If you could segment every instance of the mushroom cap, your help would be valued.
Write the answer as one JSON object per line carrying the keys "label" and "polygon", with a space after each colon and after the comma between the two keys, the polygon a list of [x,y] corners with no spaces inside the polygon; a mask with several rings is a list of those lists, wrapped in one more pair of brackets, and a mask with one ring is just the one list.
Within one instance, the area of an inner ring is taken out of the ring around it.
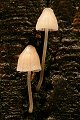
{"label": "mushroom cap", "polygon": [[45,29],[48,29],[50,31],[57,31],[58,29],[58,23],[55,15],[52,9],[50,8],[45,8],[42,13],[38,19],[36,26],[36,30],[45,31]]}
{"label": "mushroom cap", "polygon": [[37,72],[41,70],[40,61],[39,57],[35,48],[36,47],[31,46],[33,45],[28,45],[23,51],[20,55],[18,61],[17,67],[17,71],[25,72],[28,71],[33,71]]}

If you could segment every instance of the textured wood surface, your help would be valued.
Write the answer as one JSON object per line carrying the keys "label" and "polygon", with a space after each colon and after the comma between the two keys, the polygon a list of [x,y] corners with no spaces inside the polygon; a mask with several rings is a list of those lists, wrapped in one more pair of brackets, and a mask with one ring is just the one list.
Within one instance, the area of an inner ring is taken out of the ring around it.
{"label": "textured wood surface", "polygon": [[[0,0],[0,120],[80,120],[80,7],[79,9],[80,1],[78,0],[42,0]],[[27,84],[26,80],[27,76],[27,73],[21,73],[16,71],[17,62],[19,54],[20,54],[25,47],[29,44],[31,44],[35,46],[41,58],[42,52],[42,48],[44,36],[44,32],[39,32],[35,30],[35,26],[38,18],[42,11],[47,5],[53,9],[58,20],[59,26],[59,31],[57,32],[49,32],[48,48],[46,60],[46,64],[44,80],[43,84],[39,93],[36,93],[35,88],[38,81],[39,75],[37,73],[32,83],[33,96],[34,104],[34,112],[31,114],[28,113],[28,101]]]}

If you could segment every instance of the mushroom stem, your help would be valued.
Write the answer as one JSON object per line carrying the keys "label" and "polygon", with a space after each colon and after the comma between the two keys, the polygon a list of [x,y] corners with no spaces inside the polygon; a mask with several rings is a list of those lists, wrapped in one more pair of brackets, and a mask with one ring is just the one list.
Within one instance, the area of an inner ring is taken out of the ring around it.
{"label": "mushroom stem", "polygon": [[44,73],[45,61],[47,48],[48,35],[48,29],[45,29],[45,33],[44,44],[43,50],[42,61],[41,67],[42,69],[40,73],[40,78],[38,84],[36,88],[36,89],[38,92],[40,88],[43,81]]}
{"label": "mushroom stem", "polygon": [[33,101],[32,96],[31,83],[31,78],[30,80],[31,76],[31,72],[29,70],[27,77],[28,90],[29,100],[29,113],[32,113],[33,111]]}

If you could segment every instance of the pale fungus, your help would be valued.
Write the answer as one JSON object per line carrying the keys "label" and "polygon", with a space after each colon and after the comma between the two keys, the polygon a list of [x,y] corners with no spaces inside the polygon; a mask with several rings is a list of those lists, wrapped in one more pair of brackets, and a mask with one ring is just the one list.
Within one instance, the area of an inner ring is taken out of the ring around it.
{"label": "pale fungus", "polygon": [[38,19],[36,26],[36,30],[43,31],[45,31],[44,44],[43,51],[42,60],[42,64],[41,65],[42,69],[40,73],[40,78],[38,84],[36,88],[37,92],[40,88],[43,80],[44,72],[45,61],[46,55],[47,45],[48,37],[48,31],[57,31],[58,29],[58,23],[55,15],[52,9],[50,8],[45,8],[42,13]]}
{"label": "pale fungus", "polygon": [[31,46],[33,45],[28,45],[23,51],[20,55],[18,61],[17,67],[17,71],[24,72],[28,72],[27,79],[28,90],[29,100],[29,113],[32,113],[33,111],[33,101],[32,97],[31,82],[31,71],[37,72],[41,70],[40,61],[39,57],[35,48],[36,47]]}

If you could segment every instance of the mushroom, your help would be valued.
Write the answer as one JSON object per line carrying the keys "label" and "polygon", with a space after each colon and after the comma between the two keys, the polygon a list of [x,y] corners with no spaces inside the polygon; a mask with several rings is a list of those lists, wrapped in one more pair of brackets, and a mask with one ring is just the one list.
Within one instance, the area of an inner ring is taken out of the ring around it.
{"label": "mushroom", "polygon": [[37,72],[41,70],[40,61],[39,57],[35,48],[36,47],[31,46],[33,45],[28,45],[23,51],[20,55],[18,61],[17,67],[17,71],[24,72],[28,72],[27,79],[28,90],[29,100],[29,113],[32,113],[33,111],[33,101],[32,97],[31,82],[31,71]]}
{"label": "mushroom", "polygon": [[44,44],[43,51],[42,60],[42,64],[41,65],[42,69],[40,73],[40,78],[38,84],[36,88],[37,92],[40,88],[43,80],[44,72],[45,61],[46,55],[47,45],[48,37],[48,31],[57,31],[58,29],[58,23],[55,15],[52,9],[50,8],[45,8],[42,13],[38,19],[36,26],[36,30],[43,31],[45,31]]}

